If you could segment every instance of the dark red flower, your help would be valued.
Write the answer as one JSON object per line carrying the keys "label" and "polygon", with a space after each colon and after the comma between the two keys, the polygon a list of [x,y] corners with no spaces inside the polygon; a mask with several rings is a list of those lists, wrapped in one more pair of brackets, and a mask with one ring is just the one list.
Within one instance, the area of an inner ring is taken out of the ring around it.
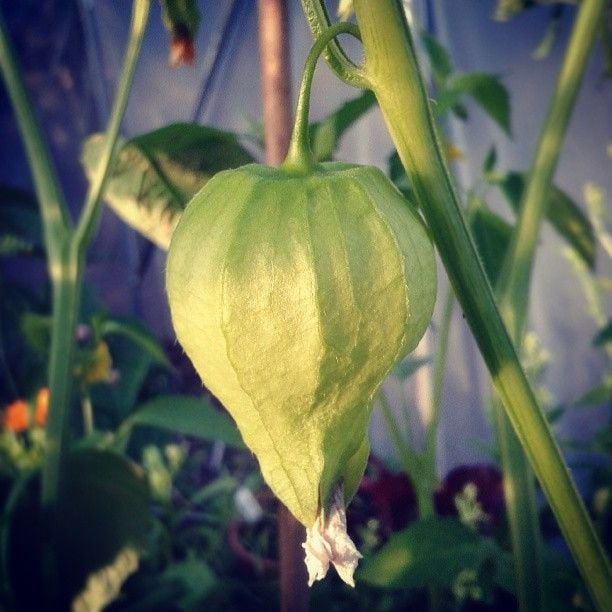
{"label": "dark red flower", "polygon": [[501,473],[495,466],[483,464],[459,466],[450,471],[437,487],[434,493],[434,506],[437,513],[443,516],[455,516],[459,514],[457,506],[457,496],[469,496],[473,492],[475,500],[482,512],[479,527],[488,532],[492,531],[502,519],[504,511],[504,498],[502,477]]}

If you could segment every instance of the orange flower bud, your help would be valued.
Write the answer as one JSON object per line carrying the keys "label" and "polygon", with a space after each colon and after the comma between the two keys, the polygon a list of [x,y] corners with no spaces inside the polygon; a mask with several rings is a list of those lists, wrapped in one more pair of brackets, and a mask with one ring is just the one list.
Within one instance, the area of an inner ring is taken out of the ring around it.
{"label": "orange flower bud", "polygon": [[48,408],[49,402],[49,389],[45,387],[39,390],[36,399],[34,420],[37,426],[43,427],[46,423],[47,419]]}
{"label": "orange flower bud", "polygon": [[21,432],[28,428],[30,419],[29,407],[26,401],[21,399],[18,399],[5,408],[3,418],[3,426],[7,429],[17,432]]}

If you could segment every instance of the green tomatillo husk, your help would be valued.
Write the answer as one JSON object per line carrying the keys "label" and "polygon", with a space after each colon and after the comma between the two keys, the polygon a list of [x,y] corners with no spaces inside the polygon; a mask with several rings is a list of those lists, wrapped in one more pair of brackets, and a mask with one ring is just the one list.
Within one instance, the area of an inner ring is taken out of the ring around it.
{"label": "green tomatillo husk", "polygon": [[178,338],[209,390],[215,394],[234,417],[246,444],[257,455],[266,482],[300,522],[310,529],[325,523],[325,514],[334,488],[342,484],[346,501],[350,500],[363,473],[368,454],[367,427],[373,397],[392,366],[416,346],[429,323],[435,298],[435,260],[428,233],[420,218],[378,169],[331,162],[319,165],[306,177],[254,164],[218,174],[198,193],[187,207],[175,231],[169,250],[166,279],[172,318]]}

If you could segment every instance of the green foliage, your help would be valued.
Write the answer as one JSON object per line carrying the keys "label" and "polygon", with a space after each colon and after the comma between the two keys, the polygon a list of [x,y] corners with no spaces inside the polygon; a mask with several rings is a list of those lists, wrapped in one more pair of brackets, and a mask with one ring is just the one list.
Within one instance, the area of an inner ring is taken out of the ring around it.
{"label": "green foliage", "polygon": [[195,437],[210,441],[220,441],[234,448],[244,448],[240,435],[232,422],[206,399],[180,395],[160,395],[136,408],[133,413],[122,425],[117,434],[121,444],[127,443],[127,438],[135,427],[142,426],[148,426]]}
{"label": "green foliage", "polygon": [[511,131],[510,106],[509,94],[498,76],[484,73],[468,73],[466,74],[456,74],[451,77],[438,98],[435,108],[438,114],[442,114],[449,109],[454,109],[462,97],[467,94],[471,97],[492,120],[510,137]]}
{"label": "green foliage", "polygon": [[[123,144],[118,153],[104,197],[113,210],[127,223],[162,248],[167,249],[173,230],[187,202],[213,175],[222,170],[239,166],[253,161],[252,157],[240,144],[233,134],[212,128],[195,124],[177,123],[134,138]],[[82,161],[86,174],[91,177],[96,168],[104,144],[103,135],[93,135],[84,143]]]}
{"label": "green foliage", "polygon": [[29,193],[4,185],[0,185],[0,256],[40,254],[42,249],[42,230],[36,201]]}
{"label": "green foliage", "polygon": [[[61,547],[56,551],[58,563],[60,598],[66,604],[82,591],[88,576],[113,562],[119,553],[127,547],[139,552],[145,547],[147,539],[149,508],[149,496],[143,472],[128,460],[116,454],[97,450],[82,450],[67,455],[65,487],[62,492],[58,525],[58,541]],[[30,478],[19,490],[3,531],[6,570],[11,584],[14,598],[21,609],[44,609],[42,579],[41,535],[44,531],[44,519],[39,509],[38,479]]]}
{"label": "green foliage", "polygon": [[152,333],[146,328],[136,319],[115,317],[111,318],[101,313],[97,313],[92,318],[92,326],[96,337],[103,338],[115,335],[122,336],[141,349],[144,353],[150,357],[153,363],[169,368],[171,367],[170,363],[165,353]]}
{"label": "green foliage", "polygon": [[[591,223],[588,218],[574,201],[563,191],[553,185],[549,191],[546,212],[546,217],[556,231],[570,246],[574,248],[590,269],[595,267],[596,248],[594,231]],[[515,212],[518,213],[526,179],[526,175],[518,172],[510,172],[499,180],[500,188]]]}
{"label": "green foliage", "polygon": [[609,320],[607,324],[603,328],[599,330],[593,341],[594,346],[603,346],[612,342],[612,320]]}
{"label": "green foliage", "polygon": [[486,207],[485,203],[481,203],[469,213],[469,226],[486,273],[491,285],[495,286],[507,252],[513,230],[513,226],[508,223],[498,215]]}
{"label": "green foliage", "polygon": [[388,588],[421,588],[432,586],[452,588],[463,573],[467,571],[472,572],[478,579],[478,584],[483,585],[492,579],[504,587],[508,586],[502,575],[507,563],[504,553],[492,539],[482,537],[455,519],[430,518],[417,521],[404,530],[393,535],[378,553],[364,560],[358,574],[358,579],[372,585]]}
{"label": "green foliage", "polygon": [[326,161],[331,159],[342,135],[362,116],[376,104],[375,96],[369,89],[359,96],[342,104],[337,110],[332,113],[321,122],[311,124],[309,128],[311,147],[314,158],[318,161]]}
{"label": "green foliage", "polygon": [[161,0],[162,12],[163,21],[167,29],[174,34],[185,28],[192,39],[194,38],[201,18],[198,7],[197,0]]}
{"label": "green foliage", "polygon": [[425,31],[421,31],[420,37],[426,51],[434,77],[438,86],[443,86],[454,70],[450,55],[447,50],[436,38]]}

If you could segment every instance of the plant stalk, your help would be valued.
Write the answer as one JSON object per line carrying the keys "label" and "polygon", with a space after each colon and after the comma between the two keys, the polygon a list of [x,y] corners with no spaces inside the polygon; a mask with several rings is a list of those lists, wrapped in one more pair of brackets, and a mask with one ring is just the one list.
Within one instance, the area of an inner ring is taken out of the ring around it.
{"label": "plant stalk", "polygon": [[612,600],[612,589],[608,561],[547,422],[538,405],[496,306],[495,300],[467,228],[450,173],[446,165],[408,27],[400,2],[355,0],[355,10],[362,37],[365,56],[364,71],[378,100],[390,133],[403,164],[411,180],[415,195],[427,222],[454,289],[507,413],[555,514],[593,598],[602,608]]}
{"label": "plant stalk", "polygon": [[[308,128],[311,85],[318,58],[326,47],[340,34],[350,34],[358,38],[359,34],[358,28],[352,24],[346,23],[339,23],[322,32],[313,45],[305,62],[296,111],[296,118],[288,149],[287,157],[280,167],[288,172],[306,175],[313,171],[315,164],[310,146]],[[355,72],[361,74],[358,68]]]}
{"label": "plant stalk", "polygon": [[50,278],[54,279],[59,272],[62,244],[71,228],[71,222],[68,210],[55,170],[51,157],[33,108],[26,91],[22,76],[7,30],[1,10],[0,13],[0,67],[26,151],[41,212],[45,245]]}
{"label": "plant stalk", "polygon": [[501,311],[513,338],[522,338],[528,307],[528,292],[540,224],[546,212],[547,196],[554,175],[563,141],[592,47],[601,24],[605,0],[584,0],[579,5],[577,16],[557,81],[555,91],[544,121],[534,159],[532,163],[521,201],[521,205],[516,229],[511,240],[508,253],[501,270],[497,290]]}
{"label": "plant stalk", "polygon": [[[496,289],[496,294],[503,319],[513,338],[516,347],[521,347],[528,310],[530,282],[540,226],[546,211],[547,197],[569,121],[597,32],[604,5],[603,0],[585,0],[580,6],[541,134],[521,202],[518,222],[507,253]],[[522,448],[509,420],[499,403],[494,401],[493,409],[504,476],[504,489],[514,555],[519,607],[524,612],[542,609],[544,600],[541,553],[541,540],[534,480]]]}
{"label": "plant stalk", "polygon": [[52,517],[55,512],[61,493],[61,476],[66,447],[66,435],[73,376],[72,367],[74,351],[74,335],[78,317],[86,250],[92,238],[96,223],[101,211],[101,198],[112,161],[121,122],[125,109],[150,7],[150,0],[135,0],[133,10],[127,50],[106,136],[105,144],[95,177],[92,181],[81,216],[76,227],[63,242],[59,279],[53,283],[53,317],[49,377],[50,399],[50,411],[47,426],[47,448],[43,469],[42,506]]}
{"label": "plant stalk", "polygon": [[436,452],[437,434],[440,418],[440,412],[448,346],[450,328],[455,299],[452,288],[448,287],[438,334],[438,340],[433,367],[432,386],[431,419],[426,429],[425,436],[425,452],[433,477],[436,475]]}

